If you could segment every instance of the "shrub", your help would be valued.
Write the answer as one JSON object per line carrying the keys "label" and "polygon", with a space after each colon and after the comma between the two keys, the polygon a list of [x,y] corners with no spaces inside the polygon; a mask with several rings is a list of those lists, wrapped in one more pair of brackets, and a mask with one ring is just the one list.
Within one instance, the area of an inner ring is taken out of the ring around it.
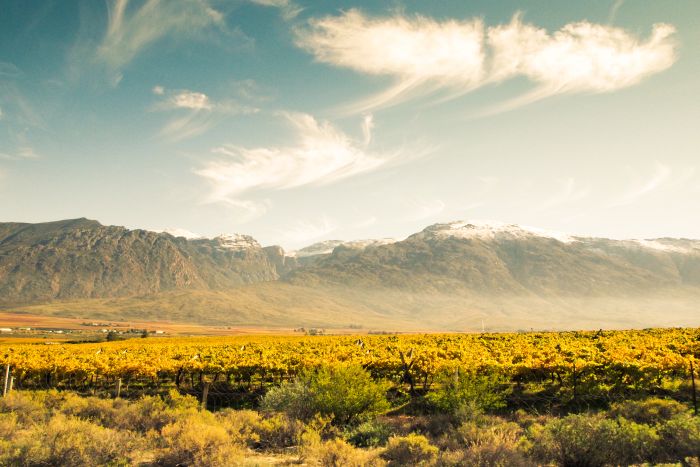
{"label": "shrub", "polygon": [[426,437],[413,433],[404,437],[394,436],[390,438],[384,451],[381,456],[388,461],[389,465],[396,465],[400,466],[409,465],[433,465],[436,460],[438,452],[438,448],[431,445]]}
{"label": "shrub", "polygon": [[363,467],[384,465],[383,461],[375,456],[374,453],[355,448],[344,441],[340,439],[334,439],[321,443],[309,456],[310,459],[325,467]]}
{"label": "shrub", "polygon": [[658,430],[661,438],[660,449],[660,453],[661,460],[668,462],[675,462],[680,461],[687,457],[696,457],[700,461],[700,418],[692,416],[688,414],[682,414],[676,416],[664,424],[659,425]]}
{"label": "shrub", "polygon": [[162,465],[215,466],[224,466],[233,464],[242,457],[243,450],[241,446],[233,444],[225,428],[215,422],[214,416],[186,416],[166,426],[162,429],[160,438],[163,448],[156,457],[156,463]]}
{"label": "shrub", "polygon": [[506,377],[495,371],[483,374],[451,372],[444,372],[437,378],[437,388],[426,395],[427,401],[438,411],[455,416],[459,419],[469,419],[484,411],[497,409],[505,406],[507,396],[511,390]]}
{"label": "shrub", "polygon": [[641,401],[626,401],[619,403],[613,405],[608,413],[611,418],[623,417],[634,422],[651,425],[661,423],[670,419],[680,414],[687,413],[689,409],[685,405],[673,400],[655,398],[651,398]]}
{"label": "shrub", "polygon": [[12,391],[4,397],[0,398],[0,413],[12,413],[16,414],[19,423],[24,425],[29,424],[33,424],[44,423],[49,417],[48,412],[43,403],[39,399],[42,394],[20,391]]}
{"label": "shrub", "polygon": [[387,384],[373,381],[369,373],[359,366],[341,366],[337,367],[323,367],[314,372],[304,372],[293,381],[272,389],[264,397],[262,403],[263,410],[283,412],[294,418],[306,421],[310,420],[316,415],[333,417],[333,423],[340,425],[348,425],[358,423],[388,409],[389,405],[386,399]]}
{"label": "shrub", "polygon": [[257,447],[263,449],[278,449],[290,447],[297,445],[304,430],[304,424],[298,420],[282,415],[275,415],[262,418],[260,424],[256,429],[256,432],[259,437],[259,441]]}
{"label": "shrub", "polygon": [[554,462],[561,465],[578,466],[595,466],[609,464],[622,465],[643,462],[653,457],[660,435],[651,427],[621,418],[614,420],[607,419],[600,415],[569,415],[563,418],[555,419],[543,426],[533,425],[529,431],[533,442],[532,453],[536,458],[545,462]]}
{"label": "shrub", "polygon": [[134,441],[130,435],[95,425],[83,420],[58,414],[49,420],[46,425],[34,427],[19,434],[12,442],[12,450],[5,454],[5,458],[0,458],[4,465],[50,465],[73,466],[116,464],[125,464],[131,462],[127,454],[134,451]]}
{"label": "shrub", "polygon": [[383,445],[387,442],[391,434],[391,431],[389,426],[377,420],[371,420],[362,423],[347,433],[347,438],[349,442],[358,447],[375,447]]}
{"label": "shrub", "polygon": [[19,428],[17,413],[0,413],[0,438],[5,440],[10,439],[12,435],[14,435]]}
{"label": "shrub", "polygon": [[252,447],[259,445],[260,439],[259,433],[261,425],[261,418],[258,413],[250,410],[239,410],[225,409],[215,414],[216,419],[226,430],[231,440],[234,444],[245,445]]}

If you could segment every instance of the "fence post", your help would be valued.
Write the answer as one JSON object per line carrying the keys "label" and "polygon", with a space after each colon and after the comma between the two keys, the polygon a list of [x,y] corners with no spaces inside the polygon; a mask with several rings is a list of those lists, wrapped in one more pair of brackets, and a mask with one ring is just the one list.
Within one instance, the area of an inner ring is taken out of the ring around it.
{"label": "fence post", "polygon": [[121,389],[122,383],[122,379],[118,377],[116,387],[115,398],[120,398]]}
{"label": "fence post", "polygon": [[6,363],[5,370],[4,380],[3,391],[3,397],[5,397],[8,391],[9,383],[10,369],[10,365]]}
{"label": "fence post", "polygon": [[11,376],[10,379],[8,392],[11,392],[13,389],[15,377],[13,376]]}
{"label": "fence post", "polygon": [[201,409],[206,410],[210,384],[211,383],[207,382],[203,384],[202,398],[201,401]]}
{"label": "fence post", "polygon": [[695,372],[692,358],[690,361],[690,367],[692,390],[692,398],[694,409],[694,413],[697,417],[698,413],[697,394],[695,378]]}

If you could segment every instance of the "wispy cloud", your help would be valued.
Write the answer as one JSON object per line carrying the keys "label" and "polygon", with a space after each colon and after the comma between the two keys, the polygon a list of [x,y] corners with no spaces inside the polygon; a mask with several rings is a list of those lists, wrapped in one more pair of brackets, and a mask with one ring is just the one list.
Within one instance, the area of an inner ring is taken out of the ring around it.
{"label": "wispy cloud", "polygon": [[614,0],[614,1],[610,9],[607,22],[610,24],[614,23],[617,16],[617,14],[619,10],[623,5],[624,4],[624,0]]}
{"label": "wispy cloud", "polygon": [[672,173],[672,169],[664,164],[656,163],[654,170],[651,176],[643,180],[638,180],[634,185],[629,188],[627,192],[611,203],[609,207],[617,207],[632,204],[645,196],[658,189],[670,180]]}
{"label": "wispy cloud", "polygon": [[166,111],[177,111],[177,115],[170,119],[159,132],[158,137],[171,141],[180,141],[204,133],[215,124],[224,116],[252,114],[258,112],[258,108],[240,104],[232,100],[214,102],[205,93],[187,90],[168,90],[158,84],[152,90],[155,95],[163,97],[153,106],[153,110]]}
{"label": "wispy cloud", "polygon": [[363,141],[364,145],[370,145],[372,138],[372,133],[374,126],[374,122],[373,117],[370,113],[370,115],[365,115],[363,119],[362,126]]}
{"label": "wispy cloud", "polygon": [[[167,99],[159,104],[160,107],[164,109],[179,109],[202,110],[212,110],[212,105],[208,96],[202,92],[184,90],[172,93]],[[156,86],[153,91],[153,93],[162,95],[166,92],[162,86]]]}
{"label": "wispy cloud", "polygon": [[381,93],[347,107],[348,112],[362,112],[400,103],[412,98],[440,92],[442,99],[455,98],[482,86],[524,75],[537,85],[535,90],[501,107],[505,110],[559,93],[576,92],[607,92],[636,84],[646,77],[669,68],[676,58],[675,28],[666,24],[655,24],[647,41],[641,41],[621,28],[587,22],[570,23],[552,34],[541,28],[523,23],[518,15],[508,24],[486,28],[481,19],[438,21],[421,16],[408,17],[400,15],[384,18],[371,18],[356,10],[350,10],[340,15],[311,20],[307,27],[296,29],[296,42],[321,62],[367,74],[394,77],[395,83]]}
{"label": "wispy cloud", "polygon": [[557,192],[533,209],[534,212],[541,212],[550,210],[582,200],[588,196],[590,192],[590,186],[580,187],[574,178],[568,178],[558,183],[560,184],[560,188]]}
{"label": "wispy cloud", "polygon": [[360,229],[368,227],[373,225],[376,224],[377,220],[378,220],[376,216],[372,216],[367,218],[362,219],[354,224],[352,227],[356,229]]}
{"label": "wispy cloud", "polygon": [[407,220],[412,221],[418,221],[433,218],[442,213],[446,209],[446,205],[441,199],[422,199],[416,198],[408,201],[409,215],[407,216]]}
{"label": "wispy cloud", "polygon": [[197,174],[206,179],[211,184],[210,202],[240,200],[242,195],[257,190],[273,190],[286,189],[313,184],[317,185],[326,184],[378,169],[395,157],[397,153],[373,153],[327,122],[320,122],[308,114],[298,113],[284,113],[283,115],[295,129],[297,141],[294,145],[283,147],[269,147],[247,148],[230,145],[219,147],[212,151],[218,158],[205,164],[203,168],[196,170]]}
{"label": "wispy cloud", "polygon": [[112,83],[117,84],[121,79],[121,70],[148,46],[169,35],[177,34],[190,36],[206,28],[217,27],[223,30],[225,26],[224,15],[212,7],[206,0],[147,0],[139,6],[130,6],[129,0],[114,0],[108,3],[109,11],[107,30],[96,52],[96,60],[106,65],[111,74]]}
{"label": "wispy cloud", "polygon": [[285,20],[291,20],[297,17],[304,9],[298,5],[294,2],[290,0],[250,0],[252,3],[263,6],[272,7],[278,8],[281,12],[282,16]]}
{"label": "wispy cloud", "polygon": [[308,242],[314,240],[320,239],[337,230],[338,226],[334,221],[324,216],[316,221],[299,221],[285,230],[283,236],[287,243],[297,246]]}

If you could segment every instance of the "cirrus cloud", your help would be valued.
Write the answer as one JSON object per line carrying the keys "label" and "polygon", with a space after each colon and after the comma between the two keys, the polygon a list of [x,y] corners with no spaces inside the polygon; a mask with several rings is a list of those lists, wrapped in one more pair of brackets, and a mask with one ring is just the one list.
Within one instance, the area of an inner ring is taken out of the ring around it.
{"label": "cirrus cloud", "polygon": [[[259,190],[272,190],[287,189],[309,185],[321,185],[331,183],[380,168],[397,156],[399,152],[389,153],[370,152],[366,145],[352,139],[328,122],[320,122],[310,115],[301,113],[282,113],[296,131],[296,143],[289,146],[248,148],[231,145],[227,145],[216,148],[212,151],[217,157],[194,172],[209,182],[211,189],[208,201],[213,202],[240,203],[245,201],[240,198],[247,193]],[[365,141],[369,139],[365,133]]]}
{"label": "cirrus cloud", "polygon": [[159,132],[158,136],[171,141],[177,141],[196,136],[202,134],[214,125],[224,116],[253,114],[259,112],[258,108],[240,104],[234,100],[214,101],[204,93],[190,90],[168,90],[159,84],[152,88],[153,95],[163,96],[161,100],[153,106],[153,110],[166,111],[180,111],[167,122]]}
{"label": "cirrus cloud", "polygon": [[296,44],[311,53],[317,61],[367,74],[394,77],[394,84],[381,93],[348,107],[349,112],[360,112],[396,104],[417,97],[438,92],[447,93],[443,98],[453,98],[485,85],[521,76],[527,77],[537,86],[534,91],[504,106],[503,110],[559,93],[574,92],[608,92],[637,84],[646,77],[669,68],[676,59],[675,28],[667,24],[654,24],[649,39],[641,40],[623,29],[584,21],[568,24],[552,34],[542,28],[524,23],[517,14],[509,24],[486,27],[481,19],[438,21],[422,16],[407,17],[400,15],[384,18],[371,18],[354,9],[339,15],[310,20],[308,26],[296,30]]}

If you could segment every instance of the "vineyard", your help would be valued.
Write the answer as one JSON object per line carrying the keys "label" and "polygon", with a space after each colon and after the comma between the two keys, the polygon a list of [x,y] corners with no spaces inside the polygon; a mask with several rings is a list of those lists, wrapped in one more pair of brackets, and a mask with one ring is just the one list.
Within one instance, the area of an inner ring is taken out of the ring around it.
{"label": "vineyard", "polygon": [[209,402],[213,406],[230,405],[246,398],[250,400],[270,387],[291,379],[302,370],[335,365],[361,365],[375,378],[391,381],[396,392],[412,395],[428,392],[439,375],[449,372],[501,375],[512,387],[511,402],[519,404],[583,404],[627,398],[635,394],[660,394],[690,401],[692,372],[700,356],[700,329],[651,329],[634,331],[565,332],[557,333],[388,335],[279,337],[267,336],[212,338],[150,338],[111,342],[70,344],[66,343],[0,344],[0,365],[10,367],[14,389],[68,389],[92,394],[113,393],[117,387],[123,396],[163,393],[175,387],[184,393],[200,395],[204,389],[213,397]]}

